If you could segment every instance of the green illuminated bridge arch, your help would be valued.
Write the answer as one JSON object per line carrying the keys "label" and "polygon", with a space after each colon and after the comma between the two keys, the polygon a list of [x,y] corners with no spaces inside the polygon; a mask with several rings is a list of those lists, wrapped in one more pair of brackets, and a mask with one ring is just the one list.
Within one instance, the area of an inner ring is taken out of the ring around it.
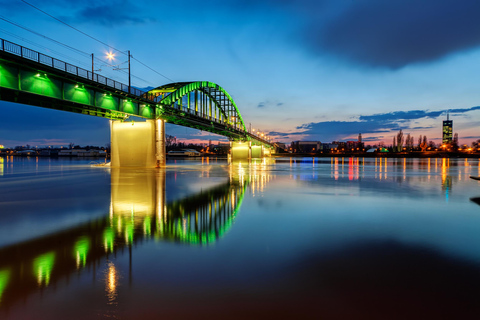
{"label": "green illuminated bridge arch", "polygon": [[147,92],[123,84],[90,71],[67,63],[0,38],[0,100],[101,117],[116,120],[125,120],[132,116],[148,119],[162,119],[171,123],[227,136],[231,140],[249,140],[256,144],[261,144],[273,148],[273,144],[261,137],[248,132],[243,119],[237,106],[228,92],[217,84],[206,81],[180,82],[161,86]]}
{"label": "green illuminated bridge arch", "polygon": [[[199,115],[212,121],[216,121],[246,132],[246,128],[241,115],[232,97],[221,87],[215,83],[204,81],[198,81],[196,82],[183,82],[164,85],[152,90],[147,93],[147,97],[153,100],[160,105],[159,116],[164,118],[168,118],[169,114],[167,110],[179,110],[184,113]],[[174,117],[169,121],[180,124],[184,124],[177,117]]]}

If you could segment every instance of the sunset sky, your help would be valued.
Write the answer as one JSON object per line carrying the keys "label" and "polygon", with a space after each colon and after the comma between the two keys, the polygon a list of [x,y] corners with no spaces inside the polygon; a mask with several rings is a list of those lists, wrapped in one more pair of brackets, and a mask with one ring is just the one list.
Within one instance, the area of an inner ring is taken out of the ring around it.
{"label": "sunset sky", "polygon": [[[356,139],[360,132],[368,143],[383,141],[390,145],[394,135],[401,129],[417,138],[423,134],[436,143],[441,142],[441,126],[448,110],[461,143],[469,144],[480,137],[480,18],[480,2],[476,0],[363,0],[242,0],[110,1],[75,1],[57,0],[27,1],[50,15],[47,15],[20,0],[0,0],[0,37],[85,68],[91,68],[91,53],[102,60],[110,49],[95,38],[123,52],[129,49],[134,57],[158,72],[154,72],[134,60],[132,64],[133,85],[140,88],[155,87],[174,81],[210,81],[221,85],[234,99],[247,126],[271,133],[275,140],[288,143],[294,140],[341,141]],[[0,102],[0,143],[7,146],[24,145],[67,145],[71,142],[82,145],[106,145],[109,141],[109,120],[16,104]],[[167,125],[167,133],[183,140],[191,139],[195,141],[222,140],[226,138],[189,128]],[[100,74],[127,83],[127,75],[97,61]],[[117,64],[125,62],[128,56],[116,51]],[[81,31],[74,30],[51,17],[55,17]]]}

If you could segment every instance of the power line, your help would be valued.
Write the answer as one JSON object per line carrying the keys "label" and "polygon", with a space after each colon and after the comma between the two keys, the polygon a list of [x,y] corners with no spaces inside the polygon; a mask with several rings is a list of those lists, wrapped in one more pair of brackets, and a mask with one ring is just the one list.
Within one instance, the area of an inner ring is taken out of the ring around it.
{"label": "power line", "polygon": [[90,54],[73,47],[72,47],[61,42],[53,39],[28,28],[21,25],[6,18],[2,16],[0,16],[0,20],[2,20],[6,22],[16,26],[44,38],[54,42],[69,49],[73,50],[86,56],[90,56]]}
{"label": "power line", "polygon": [[71,57],[67,55],[47,47],[39,44],[35,42],[17,35],[2,28],[0,28],[0,32],[2,32],[11,36],[18,39],[37,47],[47,50],[59,56],[70,59],[70,60],[82,65],[86,65],[84,61],[81,61]]}
{"label": "power line", "polygon": [[[45,39],[71,50],[84,56],[85,57],[90,57],[91,54],[78,49],[56,40],[38,32],[24,26],[18,23],[12,21],[0,15],[0,19],[17,27],[25,30]],[[61,56],[66,57],[74,61],[83,65],[87,65],[85,63],[63,54],[56,52],[56,51],[41,45],[35,44],[34,42],[22,38],[5,30],[2,30],[6,33],[23,40],[29,43],[34,44],[40,47],[51,51]],[[109,66],[114,67],[110,63],[95,56],[95,60]]]}
{"label": "power line", "polygon": [[131,58],[144,66],[152,71],[165,78],[173,82],[175,82],[175,81],[164,75],[158,72],[142,62],[132,56],[131,57]]}
{"label": "power line", "polygon": [[[91,57],[91,54],[88,53],[73,47],[42,34],[10,20],[0,15],[0,19],[15,26],[25,30],[32,33],[45,39],[53,42],[59,45],[76,52],[86,57]],[[33,44],[44,49],[47,49],[61,56],[66,57],[80,64],[85,65],[85,63],[68,56],[46,47],[35,43],[29,40],[24,39],[14,34],[2,29],[0,29],[4,32],[22,40],[28,43]],[[111,67],[115,67],[115,65],[111,64],[105,60],[99,58],[94,56],[95,61],[100,62],[104,65]],[[131,76],[139,80],[148,83],[153,84],[149,81],[134,75],[132,73]],[[126,74],[128,73],[120,69],[116,69]],[[136,60],[140,63],[142,62]],[[149,68],[148,66],[145,67]]]}
{"label": "power line", "polygon": [[[123,54],[127,54],[125,52],[115,48],[100,40],[82,31],[63,21],[51,15],[43,10],[28,2],[24,0],[19,0],[24,3],[41,12],[61,23],[88,37],[114,50]],[[130,55],[130,57],[150,70],[163,77],[173,82],[175,82],[175,81],[157,71]]]}
{"label": "power line", "polygon": [[67,26],[84,35],[114,50],[122,53],[125,54],[123,51],[117,49],[90,35],[80,30],[61,20],[53,16],[39,8],[32,4],[24,0],[19,0],[26,4],[43,13],[61,23]]}

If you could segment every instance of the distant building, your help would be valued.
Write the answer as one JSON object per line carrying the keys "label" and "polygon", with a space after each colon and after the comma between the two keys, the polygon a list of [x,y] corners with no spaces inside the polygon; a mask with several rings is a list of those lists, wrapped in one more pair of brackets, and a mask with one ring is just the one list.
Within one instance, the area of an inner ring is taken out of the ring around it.
{"label": "distant building", "polygon": [[346,144],[346,151],[362,151],[364,147],[364,145],[362,141],[362,137],[361,133],[359,133],[357,141],[347,141]]}
{"label": "distant building", "polygon": [[102,157],[106,156],[106,152],[103,150],[97,150],[89,149],[91,150],[79,149],[73,149],[63,150],[62,148],[62,150],[58,152],[58,156],[82,157]]}
{"label": "distant building", "polygon": [[321,150],[321,145],[322,145],[320,141],[293,141],[291,145],[292,149],[293,152],[298,153],[309,153],[316,152],[320,150]]}
{"label": "distant building", "polygon": [[453,120],[449,120],[449,115],[447,112],[447,120],[444,120],[443,123],[443,128],[442,133],[443,131],[442,139],[442,143],[444,144],[448,144],[452,143],[453,133]]}
{"label": "distant building", "polygon": [[333,141],[332,144],[336,144],[337,146],[337,150],[340,151],[345,151],[346,147],[347,147],[346,142],[337,141]]}
{"label": "distant building", "polygon": [[16,155],[28,156],[32,156],[36,155],[36,151],[34,150],[28,149],[24,149],[26,150],[22,150],[16,151]]}
{"label": "distant building", "polygon": [[338,144],[330,143],[323,143],[322,142],[321,149],[324,153],[332,151],[336,151],[338,147]]}

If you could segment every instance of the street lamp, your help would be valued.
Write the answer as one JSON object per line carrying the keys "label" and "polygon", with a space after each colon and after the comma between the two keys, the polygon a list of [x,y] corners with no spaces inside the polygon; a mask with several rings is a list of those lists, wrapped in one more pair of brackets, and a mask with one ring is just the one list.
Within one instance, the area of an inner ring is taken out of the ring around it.
{"label": "street lamp", "polygon": [[[130,59],[131,57],[130,50],[127,51],[128,59],[128,68],[125,69],[128,69],[128,93],[131,93],[131,66]],[[114,59],[115,61],[115,53],[114,53],[110,51],[106,53],[106,57],[111,63]],[[119,70],[124,69],[126,68],[120,68],[119,66],[120,64],[116,66],[116,69],[114,66],[114,70]]]}
{"label": "street lamp", "polygon": [[106,55],[106,57],[110,62],[115,59],[115,53],[111,52],[107,52]]}

